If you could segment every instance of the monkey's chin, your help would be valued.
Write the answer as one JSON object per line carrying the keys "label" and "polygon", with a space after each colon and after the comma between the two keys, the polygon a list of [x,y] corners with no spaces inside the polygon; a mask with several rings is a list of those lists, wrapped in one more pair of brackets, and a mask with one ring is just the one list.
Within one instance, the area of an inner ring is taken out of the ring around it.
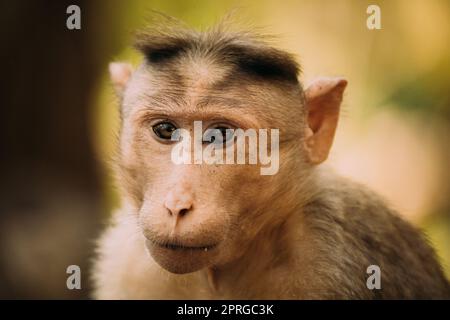
{"label": "monkey's chin", "polygon": [[215,254],[215,247],[201,247],[195,248],[183,247],[163,246],[147,240],[146,242],[146,246],[152,258],[164,269],[172,273],[179,274],[191,273],[202,269],[209,266]]}

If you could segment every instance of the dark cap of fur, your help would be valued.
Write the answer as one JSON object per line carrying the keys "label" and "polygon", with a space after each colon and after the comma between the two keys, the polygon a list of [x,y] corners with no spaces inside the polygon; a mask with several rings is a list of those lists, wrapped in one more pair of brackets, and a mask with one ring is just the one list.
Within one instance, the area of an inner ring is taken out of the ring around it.
{"label": "dark cap of fur", "polygon": [[187,28],[175,19],[165,16],[163,20],[154,23],[148,28],[138,33],[134,46],[145,55],[148,64],[159,66],[168,64],[181,56],[204,57],[210,58],[219,63],[232,66],[239,73],[265,80],[286,81],[292,83],[298,83],[299,66],[292,55],[272,47],[267,43],[264,36],[249,32],[238,32],[229,30],[228,24],[222,23],[214,27],[202,32]]}

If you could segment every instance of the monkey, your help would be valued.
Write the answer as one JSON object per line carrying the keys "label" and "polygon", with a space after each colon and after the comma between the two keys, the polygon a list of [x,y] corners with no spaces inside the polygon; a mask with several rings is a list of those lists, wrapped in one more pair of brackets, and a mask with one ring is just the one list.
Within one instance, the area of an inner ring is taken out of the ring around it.
{"label": "monkey", "polygon": [[[94,286],[93,296],[98,299],[449,299],[450,286],[432,248],[419,230],[407,222],[378,195],[363,185],[337,175],[325,163],[334,139],[347,80],[339,77],[319,77],[304,89],[300,80],[301,68],[292,54],[274,47],[265,37],[252,32],[233,31],[222,25],[199,31],[182,26],[165,23],[145,29],[136,36],[135,46],[144,58],[136,68],[125,62],[110,63],[110,78],[119,99],[121,124],[115,165],[122,204],[99,239],[92,274]],[[180,128],[191,131],[194,121],[202,121],[205,127],[221,130],[232,128],[279,128],[279,171],[273,175],[261,175],[257,164],[174,164],[169,156],[176,141],[171,140],[171,133]],[[381,288],[370,289],[367,284],[367,267],[377,265],[381,273]]]}

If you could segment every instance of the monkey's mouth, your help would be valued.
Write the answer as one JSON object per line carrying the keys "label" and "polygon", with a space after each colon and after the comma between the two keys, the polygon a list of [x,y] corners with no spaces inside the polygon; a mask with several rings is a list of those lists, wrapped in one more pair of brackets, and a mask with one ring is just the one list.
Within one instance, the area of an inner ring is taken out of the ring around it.
{"label": "monkey's mouth", "polygon": [[155,246],[165,249],[167,249],[175,251],[203,251],[207,252],[213,249],[217,246],[217,244],[213,244],[197,245],[193,246],[191,245],[187,245],[177,242],[162,242],[151,240],[147,240],[147,242]]}
{"label": "monkey's mouth", "polygon": [[206,239],[201,239],[204,241],[189,241],[186,239],[175,241],[172,239],[164,239],[166,241],[159,241],[163,239],[155,239],[146,239],[146,247],[152,258],[163,268],[170,272],[177,274],[181,274],[193,272],[212,264],[219,251],[218,250],[219,242],[206,241]]}

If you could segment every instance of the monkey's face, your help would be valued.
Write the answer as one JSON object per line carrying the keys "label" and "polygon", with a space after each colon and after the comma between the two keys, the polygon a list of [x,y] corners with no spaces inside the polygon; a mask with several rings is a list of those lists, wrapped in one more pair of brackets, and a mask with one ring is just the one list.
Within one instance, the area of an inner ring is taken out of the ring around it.
{"label": "monkey's face", "polygon": [[[129,198],[133,198],[140,226],[146,239],[146,245],[154,260],[164,268],[175,273],[193,272],[205,267],[224,264],[239,257],[255,236],[268,221],[277,221],[277,208],[283,205],[277,202],[279,193],[289,188],[288,175],[294,174],[282,165],[286,158],[295,156],[289,153],[296,149],[286,147],[283,137],[293,133],[288,131],[289,124],[280,129],[280,171],[274,175],[261,175],[261,164],[209,164],[205,163],[175,164],[172,157],[173,148],[181,142],[171,141],[172,133],[177,129],[184,129],[195,139],[194,121],[201,121],[203,133],[206,129],[216,128],[223,132],[227,129],[267,129],[277,127],[274,123],[276,115],[265,113],[265,117],[258,118],[255,113],[258,104],[247,103],[248,109],[227,107],[218,102],[240,100],[243,105],[244,91],[228,90],[220,95],[202,91],[202,95],[193,93],[197,89],[191,88],[191,96],[186,97],[172,88],[160,84],[157,88],[149,75],[136,73],[133,77],[124,96],[124,103],[121,142],[121,158],[122,176]],[[210,103],[199,105],[198,98],[207,95]],[[199,143],[201,151],[207,148],[212,141]],[[193,146],[191,155],[192,163],[197,155]],[[272,124],[266,119],[272,119]]]}

